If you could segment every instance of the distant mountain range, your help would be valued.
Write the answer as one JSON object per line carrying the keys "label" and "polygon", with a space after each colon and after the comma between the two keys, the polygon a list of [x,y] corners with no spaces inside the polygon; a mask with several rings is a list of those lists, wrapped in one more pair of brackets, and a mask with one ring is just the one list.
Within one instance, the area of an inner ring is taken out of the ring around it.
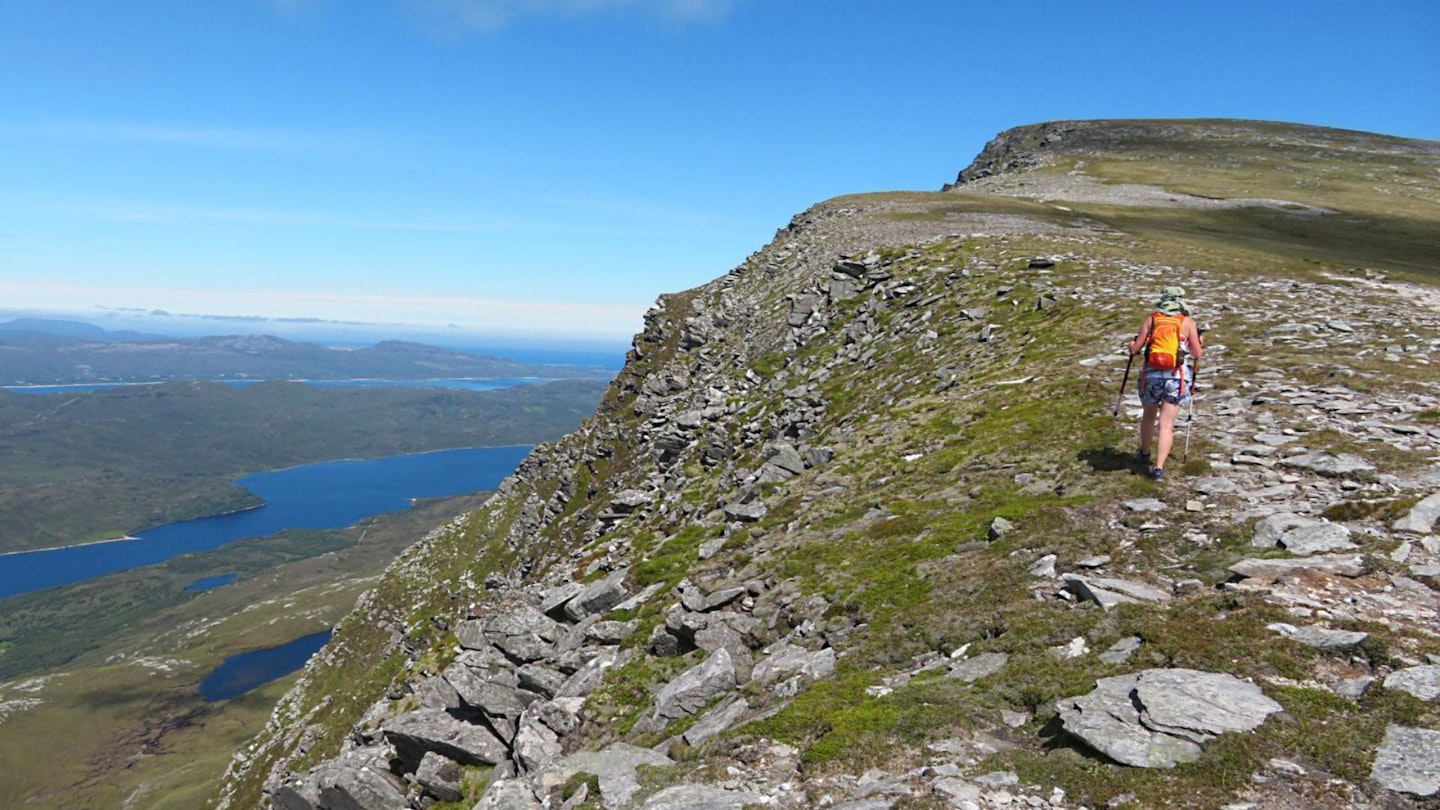
{"label": "distant mountain range", "polygon": [[611,372],[591,367],[530,364],[405,341],[385,341],[368,348],[337,348],[262,335],[180,338],[134,332],[114,332],[79,321],[23,318],[0,322],[0,385],[129,382],[159,381],[181,379],[305,379],[325,380],[363,378],[408,379],[493,377],[608,378]]}

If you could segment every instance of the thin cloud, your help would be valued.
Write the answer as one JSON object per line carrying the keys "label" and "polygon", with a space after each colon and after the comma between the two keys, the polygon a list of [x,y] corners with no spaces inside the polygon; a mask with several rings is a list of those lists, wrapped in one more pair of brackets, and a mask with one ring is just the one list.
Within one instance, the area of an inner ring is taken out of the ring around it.
{"label": "thin cloud", "polygon": [[0,136],[57,140],[146,143],[214,149],[253,151],[331,151],[366,145],[365,139],[342,133],[260,129],[225,128],[123,123],[68,122],[42,125],[16,125],[0,127]]}
{"label": "thin cloud", "polygon": [[427,327],[454,326],[461,329],[518,334],[587,334],[606,337],[629,337],[641,321],[647,305],[642,303],[616,304],[568,301],[505,300],[469,295],[459,291],[416,291],[408,289],[363,288],[354,290],[276,289],[216,289],[118,284],[82,284],[67,282],[17,281],[0,280],[0,299],[19,310],[70,311],[72,302],[88,298],[99,311],[164,311],[169,317],[223,321],[272,322],[314,320],[357,325]]}
{"label": "thin cloud", "polygon": [[144,223],[189,222],[210,222],[283,227],[318,227],[373,230],[495,233],[539,229],[538,225],[516,220],[469,218],[384,219],[348,217],[294,210],[165,205],[122,200],[36,202],[35,204],[75,217],[112,221]]}
{"label": "thin cloud", "polygon": [[710,21],[722,18],[741,0],[409,0],[410,5],[425,15],[481,29],[492,30],[501,27],[512,20],[524,17],[551,17],[572,18],[632,11],[681,22]]}
{"label": "thin cloud", "polygon": [[627,227],[583,217],[545,216],[530,219],[476,212],[412,212],[394,217],[360,217],[298,210],[192,205],[176,205],[113,199],[25,199],[24,204],[29,210],[44,209],[74,218],[139,224],[210,223],[286,228],[320,228],[448,234],[560,234],[572,236],[686,236],[703,239],[730,237],[737,228],[708,218],[658,210],[629,207],[603,201],[560,198],[540,198],[541,202],[560,208],[600,213],[629,220]]}

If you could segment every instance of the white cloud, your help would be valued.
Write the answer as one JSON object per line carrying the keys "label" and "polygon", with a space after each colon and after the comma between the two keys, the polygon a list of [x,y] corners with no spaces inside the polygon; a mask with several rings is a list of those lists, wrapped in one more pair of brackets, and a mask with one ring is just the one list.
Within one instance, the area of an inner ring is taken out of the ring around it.
{"label": "white cloud", "polygon": [[495,29],[513,19],[530,16],[575,17],[630,11],[681,21],[702,21],[722,18],[739,0],[408,0],[409,4],[424,14],[481,29]]}

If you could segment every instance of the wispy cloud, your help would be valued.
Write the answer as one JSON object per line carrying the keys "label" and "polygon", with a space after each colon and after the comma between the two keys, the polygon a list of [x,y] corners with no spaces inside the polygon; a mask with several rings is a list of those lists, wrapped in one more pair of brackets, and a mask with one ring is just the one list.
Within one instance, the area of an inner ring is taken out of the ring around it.
{"label": "wispy cloud", "polygon": [[514,19],[525,17],[555,17],[570,18],[626,12],[634,12],[682,22],[715,20],[724,17],[740,0],[408,0],[411,6],[425,15],[481,29],[496,29]]}
{"label": "wispy cloud", "polygon": [[0,126],[0,136],[54,140],[144,143],[214,149],[254,151],[329,151],[366,145],[371,140],[348,133],[266,129],[224,128],[176,125],[98,122],[63,122],[42,124]]}
{"label": "wispy cloud", "polygon": [[[447,234],[561,234],[571,236],[627,236],[683,235],[695,238],[727,237],[743,229],[741,225],[697,215],[602,200],[556,197],[534,198],[543,208],[528,217],[479,211],[415,211],[369,216],[275,208],[258,208],[158,203],[135,200],[96,198],[25,198],[21,204],[0,195],[0,207],[8,203],[79,219],[151,225],[210,223],[264,227],[308,229],[314,228]],[[562,209],[583,214],[556,213]]]}
{"label": "wispy cloud", "polygon": [[252,287],[224,289],[154,285],[98,284],[0,279],[0,299],[10,309],[75,313],[77,302],[90,301],[92,311],[147,313],[164,312],[166,318],[243,322],[255,324],[314,321],[361,326],[451,327],[472,331],[516,334],[585,335],[604,338],[627,337],[637,328],[647,307],[646,303],[613,304],[581,302],[497,299],[471,295],[459,290],[445,292],[374,288],[340,289],[259,289]]}
{"label": "wispy cloud", "polygon": [[269,226],[312,228],[316,227],[373,230],[447,232],[504,232],[535,229],[537,225],[522,220],[449,215],[442,215],[411,218],[371,218],[282,209],[245,208],[158,204],[123,200],[74,200],[52,201],[36,200],[31,205],[75,217],[111,221],[145,223],[206,222]]}
{"label": "wispy cloud", "polygon": [[532,199],[543,205],[638,222],[661,223],[699,227],[735,227],[738,223],[726,223],[709,214],[698,214],[655,205],[610,199],[569,196],[537,195]]}

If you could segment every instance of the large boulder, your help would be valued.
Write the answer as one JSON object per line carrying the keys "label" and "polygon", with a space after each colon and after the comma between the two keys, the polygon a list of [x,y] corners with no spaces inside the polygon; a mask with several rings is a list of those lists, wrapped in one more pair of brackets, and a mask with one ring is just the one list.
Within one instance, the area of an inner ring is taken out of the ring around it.
{"label": "large boulder", "polygon": [[434,709],[422,709],[387,719],[381,726],[382,735],[395,749],[397,756],[404,764],[406,772],[412,773],[417,769],[425,754],[432,751],[465,765],[495,765],[508,759],[508,748],[485,726],[459,718],[444,710]]}
{"label": "large boulder", "polygon": [[624,601],[630,595],[623,585],[628,569],[622,569],[614,572],[605,578],[586,587],[566,603],[563,609],[566,616],[572,621],[578,622],[590,615],[604,614]]}
{"label": "large boulder", "polygon": [[379,758],[373,750],[355,749],[324,763],[294,782],[279,787],[271,794],[272,804],[278,810],[393,810],[409,806],[402,783],[389,772],[383,759]]}
{"label": "large boulder", "polygon": [[730,653],[722,647],[709,656],[705,661],[685,672],[662,688],[656,696],[650,723],[656,727],[663,727],[674,720],[695,714],[716,698],[735,689],[737,685],[736,672]]}

